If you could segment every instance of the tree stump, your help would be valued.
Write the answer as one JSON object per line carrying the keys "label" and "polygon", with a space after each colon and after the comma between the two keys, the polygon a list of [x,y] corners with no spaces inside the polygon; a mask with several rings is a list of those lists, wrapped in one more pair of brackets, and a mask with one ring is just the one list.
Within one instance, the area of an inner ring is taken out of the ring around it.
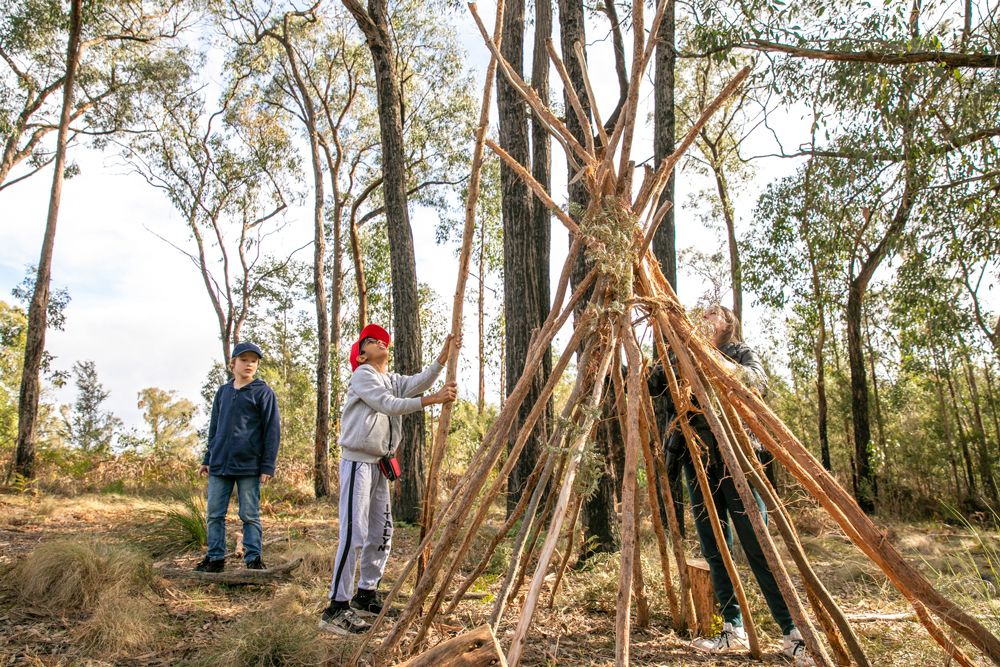
{"label": "tree stump", "polygon": [[709,564],[703,559],[689,559],[687,563],[692,597],[697,623],[696,631],[699,636],[711,636],[712,628],[717,606],[717,600],[711,580]]}
{"label": "tree stump", "polygon": [[488,667],[494,665],[506,667],[504,655],[489,625],[485,624],[475,629],[443,642],[404,663],[398,667]]}

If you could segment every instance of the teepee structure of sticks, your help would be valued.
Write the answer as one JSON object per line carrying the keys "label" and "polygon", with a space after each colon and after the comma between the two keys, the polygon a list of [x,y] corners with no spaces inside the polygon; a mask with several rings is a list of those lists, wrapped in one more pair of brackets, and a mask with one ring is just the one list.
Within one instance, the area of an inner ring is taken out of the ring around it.
{"label": "teepee structure of sticks", "polygon": [[[409,600],[373,654],[377,664],[424,651],[432,623],[447,599],[451,612],[485,568],[498,544],[520,518],[508,571],[494,602],[490,625],[494,632],[523,582],[533,555],[537,561],[506,655],[496,661],[514,667],[519,664],[567,516],[571,535],[582,499],[574,495],[574,482],[606,391],[614,391],[626,444],[622,500],[622,546],[616,622],[616,666],[628,665],[632,599],[636,598],[640,623],[647,612],[637,549],[637,464],[641,454],[648,474],[660,477],[661,485],[647,484],[650,506],[663,501],[669,526],[663,527],[657,510],[651,512],[671,614],[678,629],[691,627],[694,619],[689,582],[650,398],[643,375],[646,364],[634,329],[637,323],[654,330],[655,353],[666,370],[672,396],[681,416],[697,409],[705,415],[744,505],[754,507],[751,486],[761,495],[803,582],[808,607],[799,596],[761,515],[749,511],[751,522],[794,621],[817,665],[871,665],[848,621],[809,564],[786,511],[761,470],[746,433],[746,426],[836,521],[855,545],[878,565],[911,604],[922,623],[951,659],[970,667],[973,659],[947,636],[942,623],[999,666],[1000,642],[970,615],[935,590],[903,556],[756,393],[742,382],[739,370],[722,358],[687,315],[648,247],[668,205],[657,205],[669,176],[704,125],[745,80],[750,70],[743,69],[720,93],[691,128],[677,150],[653,170],[647,167],[635,195],[635,163],[630,159],[640,82],[649,64],[667,0],[659,0],[647,34],[642,0],[633,1],[633,60],[627,101],[610,135],[601,123],[589,79],[583,92],[576,90],[550,41],[547,49],[565,88],[571,109],[586,131],[575,137],[499,54],[504,0],[499,1],[493,38],[489,37],[473,3],[469,6],[492,57],[487,73],[470,181],[458,283],[454,300],[452,332],[460,333],[481,168],[486,146],[499,156],[571,232],[573,239],[547,320],[533,336],[522,375],[464,474],[436,513],[437,479],[452,413],[449,404],[442,410],[432,451],[420,544],[387,596],[386,610],[415,569],[417,577]],[[589,210],[575,219],[558,207],[531,174],[486,137],[493,76],[498,68],[567,153],[571,180],[582,179],[590,194]],[[576,383],[514,511],[491,540],[478,566],[456,586],[458,571],[555,388],[574,354],[579,354]],[[535,372],[558,332],[583,303],[582,314],[575,317],[572,334],[498,473],[496,469]],[[725,545],[712,503],[705,503],[746,621],[751,653],[760,658],[761,649],[740,581]],[[702,445],[682,416],[680,421],[704,496],[711,497],[700,453]],[[566,299],[572,266],[581,251],[594,266]],[[386,620],[384,611],[348,663],[357,665],[372,638]],[[593,126],[580,103],[580,93],[587,95],[594,114]],[[455,378],[458,359],[453,351],[447,367],[447,381]],[[556,564],[553,598],[567,558]],[[672,586],[671,550],[681,589]],[[574,51],[588,78],[582,47],[577,44]],[[628,362],[628,377],[622,377],[621,349]],[[544,531],[545,539],[535,555],[536,538]]]}

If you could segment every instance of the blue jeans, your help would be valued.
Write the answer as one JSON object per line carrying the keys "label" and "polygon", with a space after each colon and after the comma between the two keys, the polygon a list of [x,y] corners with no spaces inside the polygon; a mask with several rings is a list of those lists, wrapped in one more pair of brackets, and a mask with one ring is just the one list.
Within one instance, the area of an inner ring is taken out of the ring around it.
{"label": "blue jeans", "polygon": [[207,528],[208,558],[214,560],[224,559],[226,547],[226,533],[225,520],[234,485],[236,486],[239,508],[239,517],[243,523],[243,544],[245,548],[244,561],[249,562],[261,556],[262,529],[259,517],[260,479],[259,475],[249,476],[220,476],[210,475],[208,486],[207,517]]}
{"label": "blue jeans", "polygon": [[[780,627],[783,635],[788,635],[795,627],[793,620],[770,568],[731,476],[723,465],[714,466],[709,465],[706,470],[712,500],[718,514],[727,548],[732,554],[733,544],[733,527],[736,532],[774,620]],[[683,464],[700,544],[704,556],[709,565],[711,579],[720,607],[719,612],[724,621],[735,626],[743,626],[743,621],[738,601],[716,541],[702,493],[693,465],[689,458],[685,457]],[[752,493],[766,525],[767,515],[765,508],[755,489],[751,489]]]}

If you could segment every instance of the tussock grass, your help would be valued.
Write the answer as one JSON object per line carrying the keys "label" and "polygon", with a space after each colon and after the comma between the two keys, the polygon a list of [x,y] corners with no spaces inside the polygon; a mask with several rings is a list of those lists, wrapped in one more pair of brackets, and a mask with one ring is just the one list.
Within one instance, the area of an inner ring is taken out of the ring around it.
{"label": "tussock grass", "polygon": [[114,589],[102,595],[91,618],[80,626],[77,636],[90,654],[103,657],[113,657],[148,652],[156,640],[160,629],[156,616],[156,606],[145,597],[135,597],[118,589]]}
{"label": "tussock grass", "polygon": [[156,554],[178,553],[199,548],[207,544],[207,511],[205,499],[191,488],[185,493],[178,493],[175,504],[164,504],[151,511],[152,524],[155,528],[155,537],[150,540],[150,547]]}
{"label": "tussock grass", "polygon": [[306,600],[306,594],[296,586],[277,597],[271,608],[250,613],[233,625],[199,657],[197,664],[214,667],[303,667],[322,664],[326,658],[326,646],[319,639],[315,619],[304,614],[303,605]]}
{"label": "tussock grass", "polygon": [[4,583],[22,600],[48,607],[77,606],[87,607],[95,603],[106,593],[114,589],[130,592],[138,591],[152,580],[152,569],[148,558],[125,546],[92,539],[77,540],[61,540],[44,543],[7,573]]}
{"label": "tussock grass", "polygon": [[327,548],[308,543],[300,545],[295,545],[280,557],[289,561],[299,557],[303,557],[303,563],[296,571],[296,577],[317,577],[328,580],[333,576],[336,560],[336,542],[330,542]]}

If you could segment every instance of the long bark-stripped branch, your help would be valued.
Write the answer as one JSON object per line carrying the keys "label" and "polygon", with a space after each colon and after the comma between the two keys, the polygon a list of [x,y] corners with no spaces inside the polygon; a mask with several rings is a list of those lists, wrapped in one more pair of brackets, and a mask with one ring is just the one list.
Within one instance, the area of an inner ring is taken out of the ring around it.
{"label": "long bark-stripped branch", "polygon": [[[477,130],[466,204],[466,216],[459,262],[459,275],[453,302],[451,334],[455,337],[461,336],[466,285],[468,278],[472,244],[475,230],[476,212],[479,193],[486,135],[489,125],[489,115],[492,87],[497,61],[492,56],[486,73],[480,119]],[[445,451],[454,402],[443,405],[432,447],[431,460],[428,472],[420,534],[421,541],[433,528],[434,508],[436,503],[438,471]],[[445,383],[455,381],[457,375],[458,351],[453,345],[449,351]],[[502,37],[504,2],[500,0],[497,7],[493,42],[499,48]],[[422,553],[418,561],[418,579],[422,574],[426,554]]]}
{"label": "long bark-stripped branch", "polygon": [[[616,341],[614,332],[605,346],[598,370],[591,378],[594,384],[589,401],[587,416],[572,447],[562,486],[547,536],[539,557],[538,565],[522,610],[507,656],[508,667],[517,667],[525,646],[528,629],[531,623],[544,580],[547,567],[553,555],[563,521],[568,507],[574,479],[582,456],[584,446],[594,425],[596,412],[593,408],[600,403],[610,362],[613,356],[611,349]],[[586,369],[580,369],[580,373],[586,373]]]}

